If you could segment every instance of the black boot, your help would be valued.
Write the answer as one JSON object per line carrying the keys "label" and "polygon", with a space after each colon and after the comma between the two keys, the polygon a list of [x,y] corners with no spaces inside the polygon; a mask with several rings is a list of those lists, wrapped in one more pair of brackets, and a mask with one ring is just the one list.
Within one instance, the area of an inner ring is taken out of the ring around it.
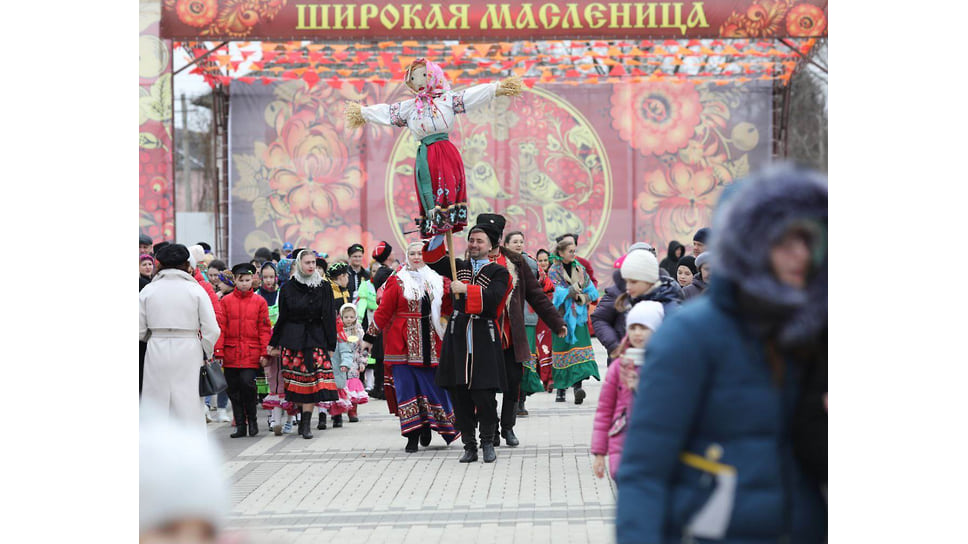
{"label": "black boot", "polygon": [[496,461],[495,443],[495,439],[499,440],[498,426],[496,424],[485,431],[482,430],[482,445],[483,461],[486,463],[490,463]]}
{"label": "black boot", "polygon": [[431,442],[432,438],[432,430],[429,424],[422,427],[420,431],[419,440],[420,444],[425,447],[429,446]]}
{"label": "black boot", "polygon": [[333,423],[333,427],[336,428],[341,428],[343,425],[342,419],[342,415],[335,415],[332,417]]}
{"label": "black boot", "polygon": [[496,452],[493,443],[487,442],[482,444],[483,460],[486,463],[490,463],[496,461]]}
{"label": "black boot", "polygon": [[586,395],[585,391],[580,387],[582,386],[578,386],[574,388],[574,396],[575,398],[574,403],[577,405],[581,405]]}
{"label": "black boot", "polygon": [[[459,460],[460,463],[464,463],[477,462],[478,460],[477,449],[476,445],[465,445],[464,449],[464,453]],[[492,449],[493,452],[493,446]]]}
{"label": "black boot", "polygon": [[565,390],[563,389],[558,389],[557,391],[557,395],[555,401],[558,402],[564,402],[566,401],[565,394]]}
{"label": "black boot", "polygon": [[525,407],[525,399],[521,398],[523,399],[519,400],[516,415],[520,417],[525,417],[529,415],[528,411]]}
{"label": "black boot", "polygon": [[421,434],[419,429],[408,432],[405,436],[407,437],[407,444],[404,450],[408,453],[413,453],[418,451],[418,442]]}
{"label": "black boot", "polygon": [[505,439],[506,443],[509,447],[514,447],[518,446],[520,442],[515,435],[512,429],[506,429],[501,432],[501,436]]}
{"label": "black boot", "polygon": [[236,432],[230,435],[231,438],[247,437],[247,427],[245,413],[241,403],[241,401],[232,403],[233,418],[236,426]]}
{"label": "black boot", "polygon": [[230,434],[230,437],[233,438],[245,437],[247,434],[247,426],[244,420],[240,418],[241,423],[236,424],[236,432]]}
{"label": "black boot", "polygon": [[302,412],[299,429],[300,433],[304,439],[309,439],[313,438],[310,428],[311,428],[311,420],[312,412],[310,411],[308,412]]}
{"label": "black boot", "polygon": [[327,416],[325,412],[320,411],[319,414],[319,421],[317,427],[318,430],[325,430],[327,427],[326,420]]}
{"label": "black boot", "polygon": [[257,419],[258,419],[257,406],[255,399],[245,407],[248,426],[248,432],[250,437],[254,437],[259,433],[259,429]]}

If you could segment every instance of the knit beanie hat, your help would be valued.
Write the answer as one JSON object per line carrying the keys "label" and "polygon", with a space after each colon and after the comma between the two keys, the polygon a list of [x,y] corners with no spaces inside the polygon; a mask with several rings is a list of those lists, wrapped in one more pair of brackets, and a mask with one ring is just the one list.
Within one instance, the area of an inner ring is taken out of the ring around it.
{"label": "knit beanie hat", "polygon": [[695,258],[695,265],[697,269],[701,269],[702,266],[710,261],[711,257],[711,253],[707,251],[701,254]]}
{"label": "knit beanie hat", "polygon": [[657,258],[650,251],[642,249],[636,249],[627,255],[621,265],[620,272],[623,279],[643,281],[650,284],[658,281],[659,277],[659,270]]}
{"label": "knit beanie hat", "polygon": [[626,318],[626,330],[634,324],[643,325],[654,332],[662,322],[664,318],[664,309],[661,303],[654,301],[643,301],[636,304],[629,312]]}
{"label": "knit beanie hat", "polygon": [[694,242],[698,242],[703,244],[707,244],[711,231],[709,227],[703,227],[698,230],[694,236],[693,239]]}
{"label": "knit beanie hat", "polygon": [[694,275],[697,273],[696,258],[690,255],[682,257],[677,264],[677,268],[682,266],[686,266]]}

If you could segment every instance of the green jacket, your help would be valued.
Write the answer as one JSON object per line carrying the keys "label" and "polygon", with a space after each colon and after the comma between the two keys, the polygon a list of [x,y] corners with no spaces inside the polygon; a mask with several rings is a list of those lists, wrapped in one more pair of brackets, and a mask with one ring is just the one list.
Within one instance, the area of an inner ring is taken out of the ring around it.
{"label": "green jacket", "polygon": [[[357,292],[358,300],[356,305],[357,309],[358,320],[362,327],[364,323],[372,322],[373,314],[378,307],[376,299],[376,291],[371,281],[365,281],[361,283]],[[373,357],[368,357],[367,365],[374,365],[376,361]]]}

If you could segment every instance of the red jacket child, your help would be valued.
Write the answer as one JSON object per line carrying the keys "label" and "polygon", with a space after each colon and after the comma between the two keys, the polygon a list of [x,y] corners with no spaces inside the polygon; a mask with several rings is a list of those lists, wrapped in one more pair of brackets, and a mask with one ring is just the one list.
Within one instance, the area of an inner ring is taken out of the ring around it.
{"label": "red jacket child", "polygon": [[243,292],[236,289],[220,301],[224,315],[221,335],[215,347],[216,359],[220,354],[225,368],[260,368],[260,357],[266,354],[267,347],[272,334],[272,328],[270,324],[267,304],[264,298],[256,294],[251,290]]}

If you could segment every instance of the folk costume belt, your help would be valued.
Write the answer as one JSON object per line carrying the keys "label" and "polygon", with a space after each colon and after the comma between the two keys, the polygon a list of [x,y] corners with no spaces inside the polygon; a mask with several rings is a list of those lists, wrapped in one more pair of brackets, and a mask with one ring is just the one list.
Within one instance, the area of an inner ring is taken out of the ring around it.
{"label": "folk costume belt", "polygon": [[421,138],[416,157],[415,171],[418,190],[418,196],[423,207],[424,212],[429,216],[430,210],[434,209],[435,203],[432,186],[432,180],[429,168],[427,147],[431,144],[442,141],[449,140],[448,133],[437,133]]}

